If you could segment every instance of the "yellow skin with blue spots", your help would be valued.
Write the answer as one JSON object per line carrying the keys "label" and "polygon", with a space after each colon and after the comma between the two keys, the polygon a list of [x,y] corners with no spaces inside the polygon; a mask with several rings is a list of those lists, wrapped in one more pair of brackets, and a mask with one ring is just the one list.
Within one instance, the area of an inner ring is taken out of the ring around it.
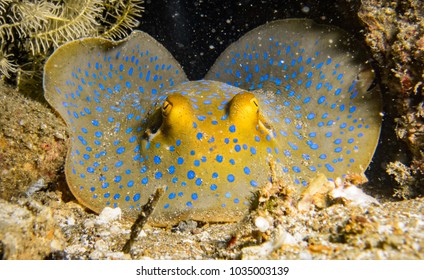
{"label": "yellow skin with blue spots", "polygon": [[377,88],[372,88],[373,72],[366,62],[363,51],[348,34],[334,27],[318,25],[308,20],[282,20],[267,24],[251,31],[227,49],[217,61],[202,81],[188,81],[181,67],[163,46],[143,32],[135,32],[124,41],[116,42],[95,38],[89,38],[71,42],[59,48],[46,63],[44,77],[45,97],[68,124],[71,136],[65,171],[69,186],[78,201],[98,213],[106,206],[122,208],[125,217],[136,218],[140,208],[157,187],[165,187],[165,193],[151,217],[151,224],[170,225],[185,219],[191,219],[209,222],[226,222],[240,220],[248,211],[253,192],[270,181],[270,164],[281,177],[302,188],[320,172],[331,178],[343,176],[349,172],[362,173],[370,162],[378,141],[381,122],[380,112],[381,98]]}

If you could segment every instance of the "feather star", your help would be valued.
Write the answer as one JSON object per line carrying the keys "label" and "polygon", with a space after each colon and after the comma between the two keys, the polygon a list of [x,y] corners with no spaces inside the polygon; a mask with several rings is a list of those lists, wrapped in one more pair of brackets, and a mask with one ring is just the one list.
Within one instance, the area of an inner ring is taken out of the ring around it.
{"label": "feather star", "polygon": [[348,172],[363,173],[371,160],[378,141],[381,124],[381,98],[378,87],[371,87],[375,76],[367,61],[366,53],[350,35],[335,27],[319,25],[303,18],[275,21],[256,28],[228,47],[211,68],[203,81],[189,81],[180,65],[164,47],[146,33],[136,30],[127,39],[116,42],[99,38],[87,38],[67,43],[56,50],[45,65],[44,80],[45,98],[58,111],[69,127],[71,146],[67,156],[65,171],[69,187],[79,202],[98,213],[105,207],[120,207],[126,217],[135,218],[140,209],[157,187],[165,187],[165,192],[151,218],[151,224],[169,225],[185,219],[191,219],[209,222],[239,221],[248,211],[252,193],[271,179],[271,161],[280,175],[301,188],[320,172],[331,178],[344,176]]}

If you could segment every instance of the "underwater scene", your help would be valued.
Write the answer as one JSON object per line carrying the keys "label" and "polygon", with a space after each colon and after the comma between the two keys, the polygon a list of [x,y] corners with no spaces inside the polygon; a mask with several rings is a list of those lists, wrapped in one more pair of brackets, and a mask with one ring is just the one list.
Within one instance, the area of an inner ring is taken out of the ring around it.
{"label": "underwater scene", "polygon": [[367,259],[424,259],[424,246],[424,83],[424,4],[417,0],[369,0],[305,1],[103,0],[52,0],[26,1],[3,0],[0,6],[0,259],[127,259],[300,259],[304,260]]}

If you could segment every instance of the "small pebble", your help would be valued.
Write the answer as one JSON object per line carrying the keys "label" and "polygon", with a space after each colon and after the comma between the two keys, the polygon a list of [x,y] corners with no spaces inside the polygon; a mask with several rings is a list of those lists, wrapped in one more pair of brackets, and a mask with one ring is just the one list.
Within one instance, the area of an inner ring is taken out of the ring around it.
{"label": "small pebble", "polygon": [[255,219],[255,224],[259,231],[263,232],[267,231],[270,227],[271,225],[269,220],[263,217],[260,216]]}
{"label": "small pebble", "polygon": [[102,224],[109,223],[116,220],[120,220],[121,218],[122,212],[120,208],[115,208],[105,207],[99,215],[99,216],[96,221],[96,224]]}

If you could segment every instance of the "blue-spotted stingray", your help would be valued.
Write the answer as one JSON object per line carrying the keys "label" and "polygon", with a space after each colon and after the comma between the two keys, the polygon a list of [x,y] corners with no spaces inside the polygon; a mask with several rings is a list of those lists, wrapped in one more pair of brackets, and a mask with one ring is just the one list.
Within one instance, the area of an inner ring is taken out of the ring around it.
{"label": "blue-spotted stingray", "polygon": [[240,220],[248,211],[252,194],[270,181],[275,170],[290,183],[301,188],[320,172],[331,178],[342,177],[349,172],[362,173],[370,163],[379,138],[381,123],[381,99],[378,87],[373,87],[374,73],[368,62],[366,52],[349,34],[335,27],[320,25],[305,19],[290,19],[275,21],[256,28],[228,47],[211,68],[203,80],[189,81],[180,65],[164,47],[146,33],[136,30],[127,39],[116,42],[98,38],[86,38],[67,43],[56,50],[46,63],[44,75],[45,98],[67,123],[71,135],[65,170],[67,181],[72,192],[82,204],[97,212],[106,207],[120,207],[126,217],[135,218],[152,193],[160,186],[166,189],[151,217],[151,224],[170,225],[187,218],[208,222],[227,222]]}

